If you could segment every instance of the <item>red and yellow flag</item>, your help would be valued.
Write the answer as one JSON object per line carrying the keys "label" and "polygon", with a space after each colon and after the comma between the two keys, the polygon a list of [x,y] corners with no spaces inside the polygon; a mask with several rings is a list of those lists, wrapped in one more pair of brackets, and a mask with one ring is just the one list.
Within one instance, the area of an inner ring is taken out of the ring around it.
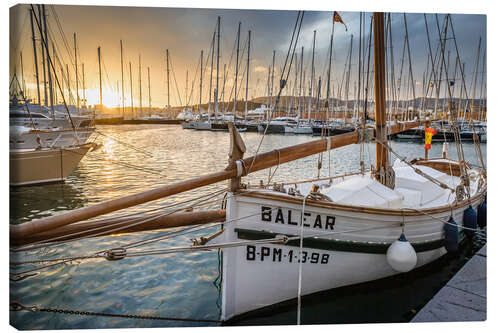
{"label": "red and yellow flag", "polygon": [[347,27],[345,23],[343,21],[341,17],[338,13],[337,11],[334,11],[333,17],[333,21],[334,23],[336,22],[344,24],[344,25],[346,29],[347,32]]}
{"label": "red and yellow flag", "polygon": [[432,128],[425,128],[425,150],[429,150],[431,148],[431,144],[433,135],[437,133],[437,130]]}

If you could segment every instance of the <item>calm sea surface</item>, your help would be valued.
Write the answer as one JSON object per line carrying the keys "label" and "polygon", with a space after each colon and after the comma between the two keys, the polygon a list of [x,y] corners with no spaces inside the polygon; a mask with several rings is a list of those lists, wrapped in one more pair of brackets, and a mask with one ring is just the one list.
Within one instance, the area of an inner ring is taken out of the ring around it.
{"label": "calm sea surface", "polygon": [[[95,142],[101,144],[100,148],[87,154],[64,184],[10,188],[10,224],[16,224],[78,208],[220,170],[226,166],[230,135],[226,132],[209,132],[184,130],[178,125],[123,125],[119,126],[99,126]],[[101,260],[82,260],[41,270],[36,275],[10,284],[10,298],[24,304],[84,311],[202,319],[219,319],[219,293],[216,281],[219,275],[219,258],[217,252],[193,252],[164,255],[136,257],[113,262]],[[418,309],[426,303],[463,264],[483,242],[476,241],[465,246],[457,257],[447,256],[430,266],[407,275],[344,290],[323,293],[304,298],[302,311],[303,323],[344,323],[399,322],[409,321]],[[11,324],[20,329],[49,329],[189,326],[218,325],[195,322],[163,321],[80,316],[52,313],[10,312]],[[19,253],[11,253],[11,261],[21,261],[82,256],[172,232],[168,230],[146,232],[117,237],[100,237]],[[322,177],[359,170],[360,145],[350,145],[323,155]],[[271,180],[278,182],[317,177],[318,156],[313,156],[279,166]],[[140,212],[173,204],[210,194],[227,186],[224,182],[139,206],[112,214]],[[294,324],[296,319],[296,306],[292,304],[236,323],[243,325],[274,324]],[[191,245],[190,239],[206,235],[219,228],[215,227],[141,246],[140,251]],[[310,136],[267,135],[264,140],[259,153],[317,139]],[[409,158],[423,156],[423,143],[393,141],[391,145],[396,152]],[[262,136],[257,133],[241,133],[247,147],[246,156],[254,155]],[[464,144],[464,150],[469,163],[480,165],[473,144]],[[268,181],[269,171],[264,170],[244,178],[245,182]],[[375,145],[369,144],[364,147],[364,157],[366,166],[375,159]],[[213,209],[221,207],[222,196],[218,196],[203,207]],[[429,157],[440,157],[442,145],[434,142]],[[33,265],[11,266],[11,272],[19,272],[37,267]],[[452,142],[448,150],[452,158],[456,158],[456,149]],[[486,144],[481,144],[483,155],[486,164]]]}

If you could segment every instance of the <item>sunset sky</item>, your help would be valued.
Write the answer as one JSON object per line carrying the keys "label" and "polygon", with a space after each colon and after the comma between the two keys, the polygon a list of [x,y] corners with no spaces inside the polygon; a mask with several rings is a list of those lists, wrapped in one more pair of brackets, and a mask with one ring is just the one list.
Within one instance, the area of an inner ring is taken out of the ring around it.
{"label": "sunset sky", "polygon": [[[191,104],[197,104],[199,99],[199,67],[200,51],[204,50],[204,63],[209,54],[212,35],[216,25],[217,16],[221,16],[221,83],[223,64],[229,64],[239,21],[241,25],[240,50],[245,49],[248,30],[252,30],[249,98],[265,95],[268,66],[272,63],[272,52],[276,49],[276,76],[283,65],[298,11],[284,10],[279,11],[263,10],[217,10],[205,9],[76,6],[55,5],[52,10],[47,4],[48,23],[62,62],[69,65],[72,90],[75,84],[73,33],[77,33],[79,71],[81,88],[81,64],[85,63],[85,80],[88,104],[98,104],[99,79],[98,74],[97,47],[101,47],[103,63],[103,104],[114,107],[121,102],[120,39],[123,40],[124,54],[125,106],[130,105],[130,88],[129,61],[132,68],[132,83],[134,106],[139,106],[139,54],[142,62],[142,107],[148,107],[147,67],[150,67],[152,104],[156,107],[164,107],[167,103],[166,48],[170,52],[177,88],[172,75],[170,90],[171,105],[175,106],[185,104],[186,71],[188,73],[188,95],[195,78]],[[36,99],[35,76],[28,5],[19,5],[11,8],[10,17],[10,72],[12,76],[15,67],[20,76],[20,51],[23,55],[23,69],[29,97]],[[305,13],[297,49],[304,47],[304,69],[308,86],[310,72],[313,31],[317,31],[315,63],[316,77],[326,75],[326,63],[332,24],[333,11],[309,11]],[[483,53],[486,46],[486,15],[454,15],[452,17],[462,62],[466,64],[465,72],[468,88],[473,77],[479,39],[482,38],[479,70],[482,70]],[[359,12],[339,12],[348,28],[347,33],[343,25],[336,23],[334,34],[334,57],[332,82],[335,90],[341,81],[349,48],[351,33],[353,37],[350,98],[354,98],[358,66]],[[414,78],[416,82],[417,96],[421,96],[423,74],[427,60],[428,47],[423,14],[407,14],[407,20]],[[405,31],[402,13],[392,13],[392,23],[395,69],[399,78]],[[435,52],[438,40],[435,15],[428,14],[428,20],[433,50]],[[225,90],[226,101],[234,81],[234,58],[228,72]],[[53,14],[54,9],[65,34],[71,55],[67,52],[60,34],[58,24]],[[203,103],[208,101],[209,70],[203,78]],[[366,13],[366,40],[369,33],[369,21],[371,13]],[[456,54],[453,47],[450,56],[451,68],[455,63]],[[242,52],[243,62],[240,71],[245,71],[247,53]],[[244,81],[237,98],[244,99]],[[478,99],[481,79],[479,74],[476,95]],[[290,85],[294,82],[294,69],[292,69]],[[408,74],[406,62],[402,79]],[[437,15],[442,25],[444,15]],[[275,79],[275,92],[279,80]]]}

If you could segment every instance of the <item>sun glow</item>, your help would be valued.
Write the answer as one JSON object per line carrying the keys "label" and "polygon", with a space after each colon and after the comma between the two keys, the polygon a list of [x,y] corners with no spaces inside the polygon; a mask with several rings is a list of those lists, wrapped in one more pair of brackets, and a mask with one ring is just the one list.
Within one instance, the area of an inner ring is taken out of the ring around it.
{"label": "sun glow", "polygon": [[[121,106],[122,102],[121,94],[115,91],[103,89],[102,94],[102,104],[109,108]],[[87,100],[86,105],[96,105],[100,104],[100,96],[99,89],[91,89],[86,91],[86,98]]]}

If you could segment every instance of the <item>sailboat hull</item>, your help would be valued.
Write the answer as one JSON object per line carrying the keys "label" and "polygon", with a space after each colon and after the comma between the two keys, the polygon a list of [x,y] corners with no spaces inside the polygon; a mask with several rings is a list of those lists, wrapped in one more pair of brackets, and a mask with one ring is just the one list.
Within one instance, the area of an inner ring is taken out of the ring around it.
{"label": "sailboat hull", "polygon": [[10,186],[16,186],[38,184],[64,181],[73,171],[83,157],[93,145],[89,143],[81,146],[66,148],[59,148],[35,150],[10,150]]}
{"label": "sailboat hull", "polygon": [[[443,224],[440,220],[448,220],[450,212],[449,207],[429,211],[428,215],[415,213],[402,217],[401,211],[342,206],[330,203],[307,204],[302,215],[302,200],[284,200],[282,194],[269,195],[248,193],[229,197],[227,203],[227,221],[234,221],[225,225],[223,234],[214,240],[215,243],[248,242],[255,241],[251,244],[223,249],[222,320],[228,320],[235,316],[298,297],[299,275],[302,275],[300,294],[305,295],[336,288],[379,279],[398,274],[388,263],[386,257],[387,248],[402,234],[402,220],[405,224],[404,233],[417,253],[417,267],[433,262],[445,254]],[[463,212],[469,206],[465,203],[453,209],[454,220],[461,225]],[[304,216],[303,227],[303,251],[300,253],[300,239],[293,238],[301,233],[300,217]],[[287,243],[276,243],[268,240],[284,236],[291,238]],[[482,197],[476,195],[470,202],[475,208]],[[264,243],[255,243],[258,239]]]}

